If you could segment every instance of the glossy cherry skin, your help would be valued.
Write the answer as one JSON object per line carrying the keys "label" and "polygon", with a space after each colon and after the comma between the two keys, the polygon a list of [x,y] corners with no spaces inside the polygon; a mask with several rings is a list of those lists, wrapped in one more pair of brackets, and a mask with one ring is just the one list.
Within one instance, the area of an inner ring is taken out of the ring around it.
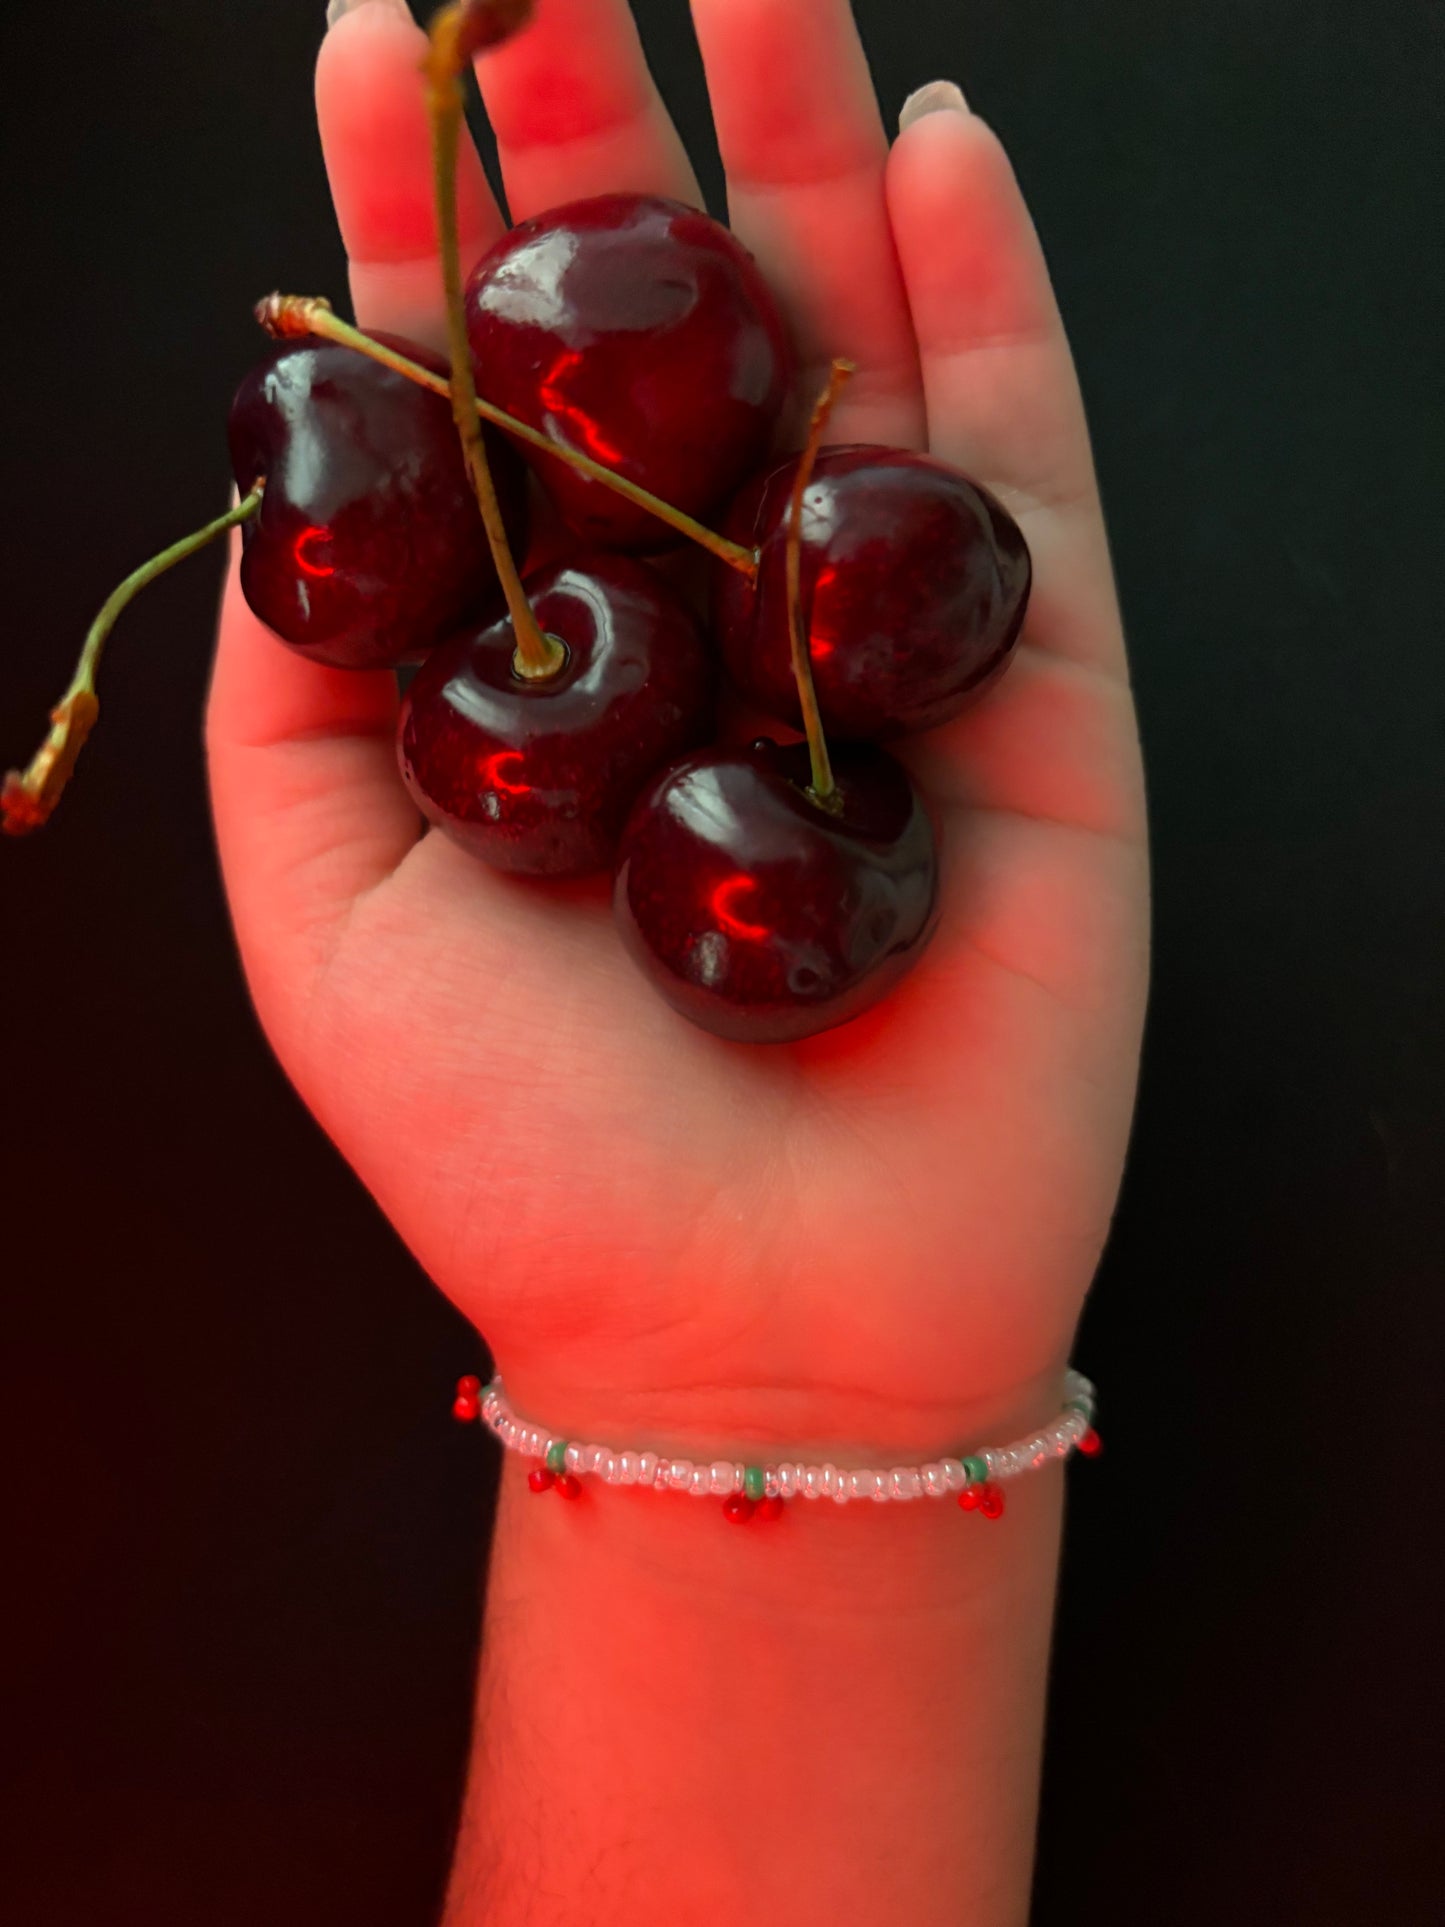
{"label": "glossy cherry skin", "polygon": [[638,791],[659,767],[708,736],[713,716],[716,671],[692,609],[659,574],[634,558],[598,551],[543,569],[525,587],[542,629],[567,645],[568,661],[553,678],[529,682],[513,672],[515,638],[509,616],[460,633],[432,653],[411,682],[399,717],[399,759],[407,787],[429,821],[496,868],[540,876],[575,876],[610,868],[623,822]]}
{"label": "glossy cherry skin", "polygon": [[613,906],[626,948],[667,1002],[696,1024],[725,1038],[759,1043],[794,1041],[843,1023],[879,1000],[916,963],[937,922],[938,842],[930,809],[899,763],[874,745],[842,745],[832,756],[841,812],[826,812],[806,794],[810,773],[806,744],[779,747],[764,737],[745,749],[712,747],[673,763],[639,796],[623,832]]}
{"label": "glossy cherry skin", "polygon": [[[566,204],[513,227],[476,265],[467,283],[466,308],[478,390],[485,398],[636,482],[677,508],[700,517],[726,499],[766,454],[794,372],[792,352],[778,307],[754,260],[725,227],[695,209],[657,197],[617,193]],[[623,549],[656,550],[678,539],[660,520],[554,459],[522,448],[564,518],[588,540]]]}
{"label": "glossy cherry skin", "polygon": [[[461,623],[499,601],[500,592],[448,402],[353,350],[326,341],[281,342],[245,377],[230,408],[229,439],[234,476],[243,494],[264,477],[262,508],[243,528],[242,590],[254,613],[285,642],[309,659],[341,668],[371,669],[418,658]],[[525,471],[508,443],[489,433],[487,445],[507,528],[515,546],[526,531]],[[446,368],[430,351],[396,337],[378,337],[439,373]]]}
{"label": "glossy cherry skin", "polygon": [[[844,445],[822,449],[804,498],[799,590],[821,716],[827,738],[882,738],[935,727],[959,713],[998,677],[1011,656],[1027,607],[1031,578],[1030,554],[1017,523],[987,491],[933,458],[903,450],[867,445]],[[722,527],[735,541],[761,551],[757,583],[720,563],[714,566],[713,623],[730,675],[741,691],[764,713],[800,727],[802,718],[792,669],[786,595],[785,544],[797,457],[753,477],[731,504]]]}

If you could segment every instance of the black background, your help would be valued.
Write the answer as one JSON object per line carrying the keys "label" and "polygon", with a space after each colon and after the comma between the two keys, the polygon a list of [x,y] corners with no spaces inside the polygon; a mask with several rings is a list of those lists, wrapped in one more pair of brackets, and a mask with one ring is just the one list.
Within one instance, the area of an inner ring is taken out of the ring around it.
{"label": "black background", "polygon": [[[1433,1],[859,0],[886,114],[923,79],[953,71],[1011,145],[1047,244],[1083,373],[1123,590],[1149,771],[1156,871],[1156,971],[1136,1135],[1116,1230],[1077,1354],[1101,1384],[1108,1459],[1073,1478],[1034,1911],[1036,1923],[1405,1927],[1437,1920],[1435,1650],[1428,1493],[1440,1480],[1445,696],[1436,560],[1442,544],[1440,111],[1445,15]],[[485,1439],[445,1421],[449,1382],[482,1355],[293,1098],[253,1023],[230,942],[205,804],[199,733],[219,559],[172,574],[119,631],[83,776],[47,835],[2,849],[4,1409],[15,1761],[0,1912],[8,1923],[427,1924],[437,1907],[459,1792],[494,1470]],[[0,764],[28,756],[90,614],[123,572],[225,499],[224,407],[259,345],[248,305],[273,285],[345,293],[309,100],[321,0],[75,0],[65,8],[9,0],[3,15],[4,479]],[[701,79],[682,0],[639,5],[660,79],[723,210]]]}

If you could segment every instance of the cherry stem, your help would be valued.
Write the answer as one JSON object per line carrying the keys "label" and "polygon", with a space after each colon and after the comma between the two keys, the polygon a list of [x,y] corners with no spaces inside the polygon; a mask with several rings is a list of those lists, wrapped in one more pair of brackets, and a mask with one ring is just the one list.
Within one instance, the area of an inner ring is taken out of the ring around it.
{"label": "cherry stem", "polygon": [[[478,416],[635,503],[751,581],[758,577],[759,553],[728,539],[600,462],[478,397],[475,404]],[[336,316],[326,298],[272,294],[256,304],[255,316],[268,333],[280,338],[318,337],[348,346],[439,395],[450,395],[449,381]]]}
{"label": "cherry stem", "polygon": [[95,674],[107,637],[121,613],[140,591],[168,569],[256,514],[261,504],[264,483],[258,481],[248,494],[223,515],[175,543],[135,570],[114,590],[92,622],[68,688],[50,714],[51,730],[24,772],[9,771],[0,790],[0,814],[5,832],[19,836],[41,827],[51,815],[69,779],[82,746],[98,720],[99,706],[95,691]]}
{"label": "cherry stem", "polygon": [[855,363],[840,358],[833,361],[827,385],[814,405],[805,446],[794,478],[785,548],[785,580],[792,663],[809,749],[812,779],[809,794],[821,806],[835,811],[840,807],[818,708],[809,650],[801,614],[801,557],[803,504],[827,422],[838,395],[855,370]]}
{"label": "cherry stem", "polygon": [[469,48],[477,45],[475,19],[481,10],[463,0],[436,13],[430,25],[428,52],[423,68],[427,81],[427,110],[432,136],[436,214],[445,296],[451,371],[450,390],[453,414],[499,580],[506,598],[516,642],[513,671],[528,680],[543,680],[556,674],[568,658],[564,645],[543,631],[530,605],[509,545],[485,448],[472,371],[466,324],[459,247],[456,189],[457,152],[465,104],[459,76]]}

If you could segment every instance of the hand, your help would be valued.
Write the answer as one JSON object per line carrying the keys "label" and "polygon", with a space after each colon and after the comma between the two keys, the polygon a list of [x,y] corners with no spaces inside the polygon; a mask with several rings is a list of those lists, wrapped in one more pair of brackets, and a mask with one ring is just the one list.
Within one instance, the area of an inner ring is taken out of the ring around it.
{"label": "hand", "polygon": [[[929,449],[996,491],[1022,523],[1035,559],[1035,594],[1014,666],[977,710],[900,750],[943,812],[944,898],[938,937],[903,987],[858,1021],[794,1047],[721,1043],[667,1011],[625,958],[611,924],[607,879],[559,888],[492,873],[419,822],[395,768],[395,679],[328,671],[292,656],[256,622],[229,578],[207,724],[212,792],[226,884],[251,995],[282,1066],[423,1266],[484,1333],[519,1410],[572,1434],[684,1448],[690,1438],[889,1445],[926,1455],[1051,1417],[1078,1314],[1108,1229],[1131,1118],[1147,978],[1147,852],[1140,753],[1107,547],[1076,379],[1036,238],[998,139],[958,104],[914,118],[889,149],[846,0],[693,0],[736,227],[788,309],[813,393],[835,353],[858,364],[829,436]],[[612,187],[701,200],[687,157],[650,81],[625,0],[540,0],[535,25],[478,64],[514,219]],[[316,84],[321,131],[360,324],[440,341],[442,330],[418,31],[390,0],[371,0],[342,17],[323,43]],[[466,262],[504,226],[470,150],[459,183]]]}

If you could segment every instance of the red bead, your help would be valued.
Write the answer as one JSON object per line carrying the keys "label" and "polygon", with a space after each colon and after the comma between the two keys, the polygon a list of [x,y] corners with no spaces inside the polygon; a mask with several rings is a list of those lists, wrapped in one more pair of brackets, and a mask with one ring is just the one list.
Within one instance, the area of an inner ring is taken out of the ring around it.
{"label": "red bead", "polygon": [[564,1497],[570,1500],[575,1500],[581,1496],[582,1488],[579,1480],[571,1474],[565,1472],[556,1476],[555,1482],[557,1491]]}
{"label": "red bead", "polygon": [[755,1503],[742,1492],[735,1492],[726,1499],[723,1506],[724,1515],[730,1522],[739,1523],[748,1522],[755,1509]]}
{"label": "red bead", "polygon": [[1102,1450],[1102,1442],[1097,1432],[1091,1426],[1078,1441],[1078,1450],[1086,1456],[1098,1456]]}
{"label": "red bead", "polygon": [[454,1418],[460,1421],[469,1421],[477,1419],[479,1412],[478,1404],[475,1398],[458,1395],[453,1404],[452,1411]]}
{"label": "red bead", "polygon": [[979,1484],[975,1483],[967,1486],[958,1494],[958,1505],[965,1510],[972,1510],[979,1507],[982,1494],[985,1488]]}
{"label": "red bead", "polygon": [[764,1498],[757,1506],[757,1516],[763,1520],[772,1520],[780,1517],[784,1509],[784,1501],[779,1495],[773,1495]]}
{"label": "red bead", "polygon": [[531,1490],[535,1492],[542,1492],[550,1488],[554,1484],[555,1475],[544,1466],[539,1465],[531,1468],[528,1473],[528,1483]]}
{"label": "red bead", "polygon": [[456,1389],[459,1397],[476,1399],[481,1389],[481,1382],[479,1378],[473,1375],[467,1375],[459,1378]]}
{"label": "red bead", "polygon": [[992,1483],[987,1483],[983,1487],[979,1497],[978,1508],[983,1516],[990,1519],[996,1519],[1002,1516],[1005,1508],[1005,1496],[1001,1488]]}

